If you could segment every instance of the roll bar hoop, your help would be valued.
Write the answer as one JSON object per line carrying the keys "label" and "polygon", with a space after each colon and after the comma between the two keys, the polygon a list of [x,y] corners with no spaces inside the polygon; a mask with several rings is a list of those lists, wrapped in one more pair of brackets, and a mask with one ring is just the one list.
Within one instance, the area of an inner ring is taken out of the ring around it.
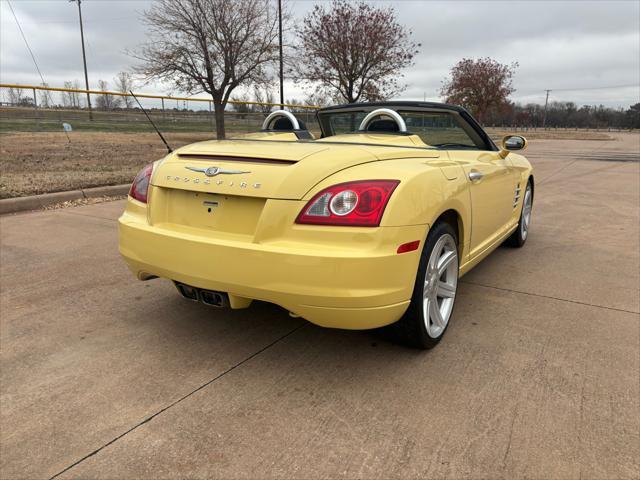
{"label": "roll bar hoop", "polygon": [[300,126],[297,119],[291,112],[283,110],[277,110],[268,115],[264,121],[262,125],[262,130],[269,130],[271,125],[277,118],[282,117],[287,118],[290,122],[294,130],[300,130]]}
{"label": "roll bar hoop", "polygon": [[397,123],[400,132],[407,132],[406,124],[404,120],[396,111],[386,108],[380,108],[369,112],[362,121],[359,127],[359,131],[366,131],[369,125],[374,118],[380,116],[384,116],[389,117]]}

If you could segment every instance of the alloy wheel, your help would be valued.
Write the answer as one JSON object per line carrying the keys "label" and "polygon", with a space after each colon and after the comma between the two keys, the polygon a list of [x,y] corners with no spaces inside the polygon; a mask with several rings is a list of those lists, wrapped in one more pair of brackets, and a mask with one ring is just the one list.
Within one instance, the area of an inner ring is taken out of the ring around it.
{"label": "alloy wheel", "polygon": [[531,185],[528,183],[525,193],[523,207],[521,223],[520,227],[521,229],[521,236],[524,241],[527,237],[529,228],[531,220],[532,204],[532,194]]}
{"label": "alloy wheel", "polygon": [[439,338],[445,330],[451,316],[457,288],[459,262],[457,247],[452,236],[448,234],[444,234],[439,238],[434,247],[429,258],[423,289],[423,317],[428,335],[432,338]]}

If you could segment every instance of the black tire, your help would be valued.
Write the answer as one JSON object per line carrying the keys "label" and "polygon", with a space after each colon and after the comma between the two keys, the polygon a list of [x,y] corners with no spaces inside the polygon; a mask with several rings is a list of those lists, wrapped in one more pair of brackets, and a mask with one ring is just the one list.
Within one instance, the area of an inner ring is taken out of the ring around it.
{"label": "black tire", "polygon": [[[526,243],[529,233],[531,214],[531,210],[533,203],[533,187],[530,179],[527,183],[523,197],[521,209],[521,213],[516,230],[509,236],[505,242],[506,245],[516,248],[521,248]],[[525,222],[527,196],[529,196],[530,201],[529,208],[529,220]]]}
{"label": "black tire", "polygon": [[425,279],[429,265],[429,260],[435,247],[441,239],[448,235],[453,238],[455,253],[455,282],[454,293],[457,285],[459,263],[459,253],[457,249],[458,242],[456,233],[452,226],[444,222],[439,222],[434,225],[427,237],[421,256],[410,305],[401,319],[393,324],[386,327],[382,330],[390,340],[418,349],[431,349],[437,345],[445,333],[452,315],[455,298],[455,293],[453,298],[450,312],[446,324],[439,335],[434,338],[427,330],[423,308],[424,304]]}

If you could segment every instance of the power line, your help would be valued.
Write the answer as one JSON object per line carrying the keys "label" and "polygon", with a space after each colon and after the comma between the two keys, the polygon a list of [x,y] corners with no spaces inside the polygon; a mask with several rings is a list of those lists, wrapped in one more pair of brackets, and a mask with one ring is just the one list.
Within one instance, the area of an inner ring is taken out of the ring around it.
{"label": "power line", "polygon": [[635,87],[640,87],[640,84],[627,84],[625,85],[617,85],[607,86],[589,87],[569,88],[565,88],[553,89],[553,91],[578,91],[589,90],[612,89],[626,88]]}
{"label": "power line", "polygon": [[46,83],[40,70],[33,52],[22,29],[21,25],[9,0],[7,2],[15,20],[20,32],[29,52],[43,84],[47,84]]}
{"label": "power line", "polygon": [[[565,88],[555,88],[550,90],[556,92],[574,92],[596,90],[613,90],[625,88],[640,88],[640,84],[628,84],[624,85],[613,85],[607,86],[587,87]],[[540,90],[531,91],[533,90],[517,90],[517,93],[521,96],[527,97],[540,96],[544,96],[544,92],[547,90],[538,91]]]}
{"label": "power line", "polygon": [[[37,20],[39,21],[27,22],[22,22],[23,25],[28,25],[57,24],[69,24],[76,23],[76,20]],[[99,23],[112,22],[119,21],[128,20],[132,17],[119,17],[115,18],[86,19],[85,18],[84,23]]]}

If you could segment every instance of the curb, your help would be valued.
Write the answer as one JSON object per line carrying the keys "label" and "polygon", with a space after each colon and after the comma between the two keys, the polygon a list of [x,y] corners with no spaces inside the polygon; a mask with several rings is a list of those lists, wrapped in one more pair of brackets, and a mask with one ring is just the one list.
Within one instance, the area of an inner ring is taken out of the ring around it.
{"label": "curb", "polygon": [[46,206],[59,203],[87,198],[91,198],[126,195],[130,188],[130,184],[123,184],[121,185],[87,188],[85,189],[51,193],[24,197],[19,197],[0,200],[0,215],[5,214],[40,209]]}

